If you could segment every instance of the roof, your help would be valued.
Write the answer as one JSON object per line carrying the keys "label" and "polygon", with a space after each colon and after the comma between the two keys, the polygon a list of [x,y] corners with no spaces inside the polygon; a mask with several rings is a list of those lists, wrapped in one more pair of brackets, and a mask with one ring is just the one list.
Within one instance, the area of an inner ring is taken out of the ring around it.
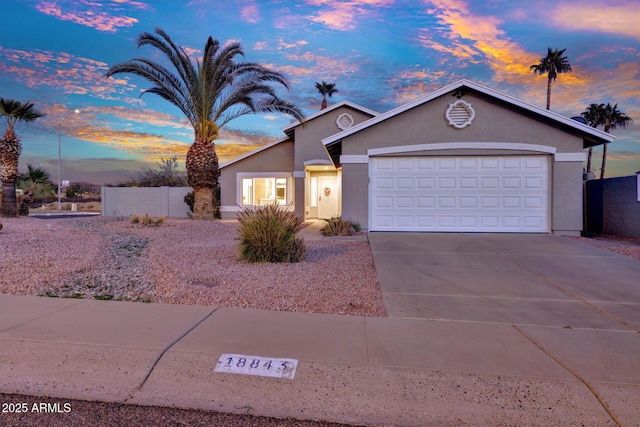
{"label": "roof", "polygon": [[[288,135],[288,136],[280,140],[275,141],[220,165],[220,169],[245,159],[268,149],[283,142],[291,141],[292,136],[287,132],[289,132],[302,123],[298,120],[294,120],[288,125],[281,129]],[[332,105],[325,109],[316,112],[303,118],[303,122],[307,122],[332,111],[345,106],[372,116],[374,117],[379,115],[379,113],[356,104],[345,100]]]}
{"label": "roof", "polygon": [[[372,116],[375,117],[379,115],[380,113],[374,111],[356,104],[349,101],[344,100],[332,105],[325,109],[321,110],[309,115],[304,118],[304,122],[306,122],[328,113],[332,111],[345,106]],[[303,123],[299,122],[301,121],[295,120],[281,130],[286,133],[296,127]]]}
{"label": "roof", "polygon": [[382,114],[376,116],[344,131],[337,133],[322,140],[323,144],[327,146],[340,142],[343,138],[361,131],[425,103],[456,90],[465,87],[515,106],[528,111],[575,130],[584,135],[596,140],[595,145],[613,141],[615,137],[598,129],[589,126],[549,110],[544,109],[471,81],[466,79],[463,79],[429,94],[418,98]]}
{"label": "roof", "polygon": [[268,149],[279,144],[284,142],[291,141],[291,139],[287,137],[284,138],[265,145],[257,149],[240,156],[225,163],[219,166],[219,170],[225,167],[238,162]]}

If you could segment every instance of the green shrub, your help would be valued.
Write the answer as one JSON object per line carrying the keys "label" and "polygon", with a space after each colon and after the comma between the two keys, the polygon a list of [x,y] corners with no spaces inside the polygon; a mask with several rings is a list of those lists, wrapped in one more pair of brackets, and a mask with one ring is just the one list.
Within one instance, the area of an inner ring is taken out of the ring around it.
{"label": "green shrub", "polygon": [[349,223],[355,233],[357,233],[361,232],[362,229],[359,223],[351,220],[348,220]]}
{"label": "green shrub", "polygon": [[348,221],[343,220],[341,217],[334,217],[327,219],[323,219],[326,223],[320,230],[321,234],[325,236],[347,236],[351,235],[350,229],[351,231],[352,224]]}
{"label": "green shrub", "polygon": [[240,224],[239,235],[240,244],[239,251],[241,260],[252,262],[299,262],[304,258],[306,251],[306,246],[301,238],[296,237],[296,233],[301,229],[303,220],[288,209],[284,209],[275,204],[252,208],[248,208],[238,213],[237,217]]}

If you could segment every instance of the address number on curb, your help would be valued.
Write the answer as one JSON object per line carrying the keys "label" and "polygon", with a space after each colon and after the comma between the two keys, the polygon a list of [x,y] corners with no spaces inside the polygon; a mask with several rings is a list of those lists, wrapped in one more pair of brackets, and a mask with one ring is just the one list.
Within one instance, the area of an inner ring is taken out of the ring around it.
{"label": "address number on curb", "polygon": [[253,375],[270,377],[294,379],[298,361],[294,359],[272,358],[234,354],[222,354],[219,359],[214,370],[215,372]]}

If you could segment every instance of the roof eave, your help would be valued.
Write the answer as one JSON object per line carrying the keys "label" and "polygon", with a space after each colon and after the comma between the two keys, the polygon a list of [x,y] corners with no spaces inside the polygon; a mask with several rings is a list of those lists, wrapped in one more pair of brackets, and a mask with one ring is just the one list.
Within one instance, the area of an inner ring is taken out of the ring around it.
{"label": "roof eave", "polygon": [[344,131],[335,134],[321,140],[324,145],[328,145],[376,124],[451,92],[464,86],[484,94],[524,109],[563,124],[580,132],[594,137],[601,140],[601,143],[610,142],[614,140],[614,136],[592,127],[583,124],[554,112],[541,108],[505,94],[494,90],[466,79],[463,79],[395,108],[387,112],[372,118]]}
{"label": "roof eave", "polygon": [[219,169],[222,169],[233,164],[259,153],[279,144],[292,140],[288,137],[273,142],[265,145],[238,157],[222,164],[219,167]]}
{"label": "roof eave", "polygon": [[305,117],[304,118],[302,123],[298,120],[293,121],[288,125],[282,128],[282,131],[287,134],[295,128],[305,122],[307,122],[344,106],[349,107],[356,110],[370,115],[374,117],[380,115],[380,113],[361,106],[350,101],[344,100],[330,106],[322,110],[316,112]]}

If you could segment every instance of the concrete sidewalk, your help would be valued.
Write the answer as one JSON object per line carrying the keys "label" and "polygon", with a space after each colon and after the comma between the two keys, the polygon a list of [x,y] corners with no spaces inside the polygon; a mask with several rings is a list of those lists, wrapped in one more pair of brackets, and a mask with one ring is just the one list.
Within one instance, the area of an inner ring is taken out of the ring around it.
{"label": "concrete sidewalk", "polygon": [[[434,425],[616,425],[634,426],[640,424],[640,335],[628,330],[564,329],[536,326],[429,319],[372,318],[189,306],[0,295],[0,392],[214,410],[227,412],[377,425],[425,426]],[[294,379],[213,372],[221,354],[297,359],[298,364]],[[583,347],[595,339],[599,347]]]}

